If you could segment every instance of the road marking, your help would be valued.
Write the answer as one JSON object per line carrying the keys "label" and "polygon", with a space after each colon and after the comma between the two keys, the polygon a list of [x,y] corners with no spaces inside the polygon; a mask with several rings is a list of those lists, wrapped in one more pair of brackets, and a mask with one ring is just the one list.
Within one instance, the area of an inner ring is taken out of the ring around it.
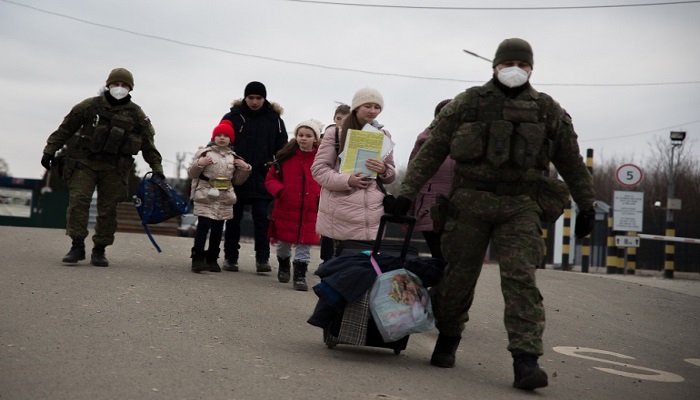
{"label": "road marking", "polygon": [[699,366],[700,366],[700,359],[695,359],[692,358],[683,360],[694,365]]}
{"label": "road marking", "polygon": [[571,356],[595,361],[614,365],[630,369],[634,369],[648,372],[651,374],[641,374],[618,370],[613,368],[593,367],[595,369],[613,374],[631,378],[663,382],[683,382],[684,378],[675,374],[663,371],[647,368],[626,363],[618,362],[580,354],[581,353],[586,353],[603,354],[612,356],[623,359],[629,359],[634,360],[634,357],[603,350],[579,347],[556,346],[552,349],[559,353]]}

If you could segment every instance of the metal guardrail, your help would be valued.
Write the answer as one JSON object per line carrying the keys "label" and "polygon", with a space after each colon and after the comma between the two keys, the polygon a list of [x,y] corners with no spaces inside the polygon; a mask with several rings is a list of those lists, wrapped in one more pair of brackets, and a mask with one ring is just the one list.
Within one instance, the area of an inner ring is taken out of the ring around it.
{"label": "metal guardrail", "polygon": [[700,244],[700,239],[689,238],[670,236],[665,236],[646,234],[638,234],[637,236],[641,239],[653,240],[662,241],[668,241],[685,243],[696,244]]}

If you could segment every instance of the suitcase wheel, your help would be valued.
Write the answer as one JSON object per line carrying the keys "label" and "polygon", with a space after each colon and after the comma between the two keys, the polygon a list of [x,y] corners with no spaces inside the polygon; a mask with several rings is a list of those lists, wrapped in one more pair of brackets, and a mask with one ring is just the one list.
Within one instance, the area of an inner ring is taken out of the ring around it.
{"label": "suitcase wheel", "polygon": [[334,339],[328,329],[324,329],[323,332],[323,338],[324,342],[327,346],[329,349],[333,349],[338,344]]}

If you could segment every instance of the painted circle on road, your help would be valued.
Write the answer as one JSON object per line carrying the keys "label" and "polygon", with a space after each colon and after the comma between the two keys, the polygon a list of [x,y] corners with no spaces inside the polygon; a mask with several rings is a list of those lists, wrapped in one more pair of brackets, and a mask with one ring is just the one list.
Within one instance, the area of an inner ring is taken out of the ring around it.
{"label": "painted circle on road", "polygon": [[616,174],[616,178],[619,183],[624,186],[630,187],[638,185],[642,181],[643,175],[641,168],[639,166],[632,164],[624,164],[617,169]]}

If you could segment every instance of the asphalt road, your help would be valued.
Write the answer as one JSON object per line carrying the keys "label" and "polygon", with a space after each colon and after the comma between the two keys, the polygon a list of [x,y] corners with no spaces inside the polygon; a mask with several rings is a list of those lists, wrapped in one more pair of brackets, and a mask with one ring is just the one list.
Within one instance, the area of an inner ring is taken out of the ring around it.
{"label": "asphalt road", "polygon": [[[277,283],[275,272],[267,276],[255,275],[251,244],[243,244],[240,272],[192,274],[189,270],[191,238],[155,237],[164,252],[157,253],[144,234],[118,233],[115,245],[108,248],[109,268],[92,267],[86,262],[68,268],[59,262],[71,243],[60,229],[0,227],[0,306],[0,399],[24,400],[49,399],[238,399],[514,399],[531,398],[574,399],[697,399],[700,394],[700,279],[663,280],[655,276],[611,276],[549,270],[538,270],[538,281],[546,306],[545,354],[539,362],[550,375],[550,386],[531,393],[511,388],[512,369],[502,317],[503,304],[496,266],[485,266],[454,369],[440,369],[428,365],[437,332],[411,335],[407,349],[397,356],[391,350],[345,346],[329,349],[323,344],[321,330],[306,323],[317,301],[313,292],[295,292],[290,284]],[[310,274],[311,286],[319,280]]]}

